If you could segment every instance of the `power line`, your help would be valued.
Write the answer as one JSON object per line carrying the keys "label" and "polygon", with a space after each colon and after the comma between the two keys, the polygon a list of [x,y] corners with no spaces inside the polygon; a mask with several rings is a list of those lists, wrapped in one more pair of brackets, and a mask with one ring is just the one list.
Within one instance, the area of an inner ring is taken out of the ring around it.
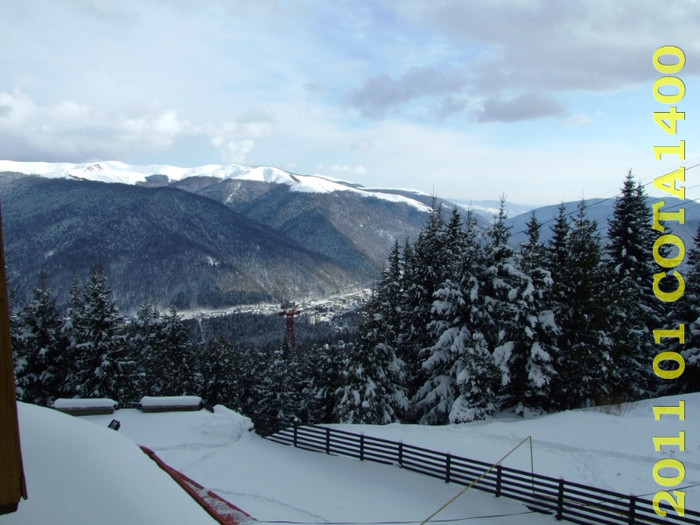
{"label": "power line", "polygon": [[[609,201],[614,200],[619,196],[619,190],[615,195],[607,197],[594,197],[587,199],[581,201],[583,206],[584,211]],[[642,187],[650,186],[655,179],[659,176],[669,172],[666,168],[655,174],[637,180]],[[700,207],[700,202],[695,202],[693,199],[686,199],[677,204],[670,205],[669,208],[685,206],[686,210]],[[553,217],[540,223],[541,227],[556,221],[559,217]],[[577,207],[577,209],[563,214],[564,217],[570,217],[580,212]],[[684,169],[686,172],[700,166],[700,161]],[[689,187],[685,187],[686,190],[700,187],[700,183]],[[596,233],[601,233],[604,225],[599,224]],[[526,233],[525,229],[511,234],[517,235]],[[607,215],[602,219],[609,219],[612,215]],[[693,203],[688,206],[687,203]],[[645,180],[649,181],[642,183]],[[699,158],[693,160],[700,160]]]}

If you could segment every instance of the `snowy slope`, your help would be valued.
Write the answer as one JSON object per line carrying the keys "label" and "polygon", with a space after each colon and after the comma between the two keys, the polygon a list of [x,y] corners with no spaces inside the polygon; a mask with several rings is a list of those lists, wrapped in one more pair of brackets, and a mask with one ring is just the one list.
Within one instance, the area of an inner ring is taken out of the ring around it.
{"label": "snowy slope", "polygon": [[[659,489],[652,476],[653,465],[664,457],[677,457],[684,465],[687,471],[683,486],[700,484],[700,445],[696,438],[700,433],[700,392],[627,404],[620,407],[574,410],[527,419],[517,418],[499,418],[462,425],[450,425],[428,428],[416,425],[331,425],[336,428],[412,444],[484,461],[496,461],[513,446],[527,436],[533,436],[534,472],[618,492],[651,498]],[[662,421],[654,421],[653,405],[677,405],[682,398],[686,404],[686,420],[679,422],[677,417],[667,417]],[[662,452],[654,452],[653,436],[678,436],[679,431],[685,431],[687,437],[686,452],[678,452],[677,448],[663,447]],[[529,471],[531,467],[530,447],[523,447],[503,462],[505,466]],[[687,488],[688,507],[693,510],[700,510],[700,485]]]}
{"label": "snowy slope", "polygon": [[215,521],[191,499],[183,496],[183,490],[129,439],[125,435],[49,409],[19,403],[19,415],[22,451],[29,498],[20,502],[18,512],[0,517],[0,525],[50,524],[55,525],[170,525],[177,524],[200,525],[215,525]]}
{"label": "snowy slope", "polygon": [[[460,487],[391,467],[299,450],[270,442],[244,430],[240,417],[222,407],[217,407],[216,413],[144,414],[128,410],[118,411],[115,417],[123,423],[120,432],[155,450],[164,460],[261,520],[295,520],[304,523],[412,520],[419,522],[460,491]],[[700,447],[694,437],[700,434],[700,393],[641,402],[624,406],[618,415],[591,410],[577,410],[528,419],[496,419],[468,424],[440,426],[387,425],[383,426],[333,425],[345,429],[478,459],[495,461],[528,435],[534,436],[534,471],[625,493],[649,497],[659,489],[652,478],[652,467],[657,460],[676,455],[686,466],[687,507],[696,511],[699,506],[700,488],[691,486],[700,483]],[[482,522],[490,524],[523,524],[556,523],[551,517],[531,513],[517,503],[478,492],[469,492],[439,518],[445,519],[496,514],[509,514]],[[653,436],[677,434],[679,428],[689,436],[686,452],[654,452]],[[654,404],[674,405],[681,399],[686,401],[686,421],[655,421],[651,409]],[[528,448],[520,448],[503,465],[530,470],[530,454]],[[92,416],[86,419],[104,427],[112,418],[108,416]]]}
{"label": "snowy slope", "polygon": [[429,211],[429,208],[417,200],[385,190],[367,188],[322,175],[298,175],[273,167],[262,166],[252,167],[233,164],[224,166],[220,165],[208,165],[191,168],[186,168],[167,165],[132,165],[117,161],[106,161],[79,164],[36,162],[23,162],[0,160],[0,172],[13,172],[38,175],[48,178],[71,178],[111,183],[136,184],[146,182],[149,175],[166,175],[171,183],[191,177],[211,177],[223,180],[229,179],[253,181],[288,185],[291,191],[309,193],[330,193],[340,191],[349,191],[368,197],[408,204],[422,211]]}
{"label": "snowy slope", "polygon": [[[123,424],[119,431],[148,446],[173,467],[183,472],[261,521],[287,520],[304,524],[333,522],[360,523],[383,521],[422,521],[458,492],[461,488],[396,468],[305,451],[273,443],[249,432],[241,432],[241,427],[232,417],[239,417],[222,407],[216,407],[215,412],[142,414],[132,410],[119,411],[115,416]],[[506,514],[487,523],[498,525],[532,525],[555,522],[550,517],[531,513],[521,504],[474,491],[440,515],[443,519]],[[92,416],[86,418],[100,425],[106,425],[110,417]]]}

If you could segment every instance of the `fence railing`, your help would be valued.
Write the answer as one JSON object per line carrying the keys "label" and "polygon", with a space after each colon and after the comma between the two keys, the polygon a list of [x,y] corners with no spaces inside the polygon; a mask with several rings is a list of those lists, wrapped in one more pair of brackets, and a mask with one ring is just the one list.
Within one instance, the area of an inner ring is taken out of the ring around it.
{"label": "fence railing", "polygon": [[[680,516],[666,503],[661,503],[661,509],[667,513],[665,518],[656,514],[651,500],[511,468],[497,465],[474,485],[475,489],[523,502],[530,510],[554,515],[557,519],[583,525],[636,525],[681,524],[700,525],[700,512],[685,510],[684,516]],[[302,449],[352,457],[361,460],[394,465],[448,482],[466,486],[471,484],[493,466],[489,463],[398,442],[316,425],[295,425],[268,436],[269,440]]]}

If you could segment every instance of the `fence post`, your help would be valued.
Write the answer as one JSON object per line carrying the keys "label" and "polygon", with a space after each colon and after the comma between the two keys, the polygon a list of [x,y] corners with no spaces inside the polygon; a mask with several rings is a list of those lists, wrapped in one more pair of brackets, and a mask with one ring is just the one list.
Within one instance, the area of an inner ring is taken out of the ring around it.
{"label": "fence post", "polygon": [[360,460],[363,461],[364,459],[364,444],[365,440],[364,438],[364,434],[361,434],[360,437]]}
{"label": "fence post", "polygon": [[496,466],[496,490],[495,495],[496,497],[500,497],[501,493],[502,475],[502,469],[500,464]]}
{"label": "fence post", "polygon": [[628,518],[628,525],[634,525],[635,523],[636,505],[636,500],[637,500],[636,496],[632,495],[631,494],[630,498]]}
{"label": "fence post", "polygon": [[399,442],[398,445],[398,462],[399,466],[403,467],[403,442]]}
{"label": "fence post", "polygon": [[295,448],[298,447],[298,421],[294,419],[293,426],[293,445]]}
{"label": "fence post", "polygon": [[445,466],[445,482],[448,483],[451,481],[451,454],[447,453],[446,455]]}
{"label": "fence post", "polygon": [[559,482],[558,493],[557,506],[556,519],[561,520],[563,515],[563,511],[564,483],[564,479],[560,479]]}
{"label": "fence post", "polygon": [[330,436],[331,432],[330,428],[326,428],[326,444],[325,442],[326,450],[326,454],[330,454]]}

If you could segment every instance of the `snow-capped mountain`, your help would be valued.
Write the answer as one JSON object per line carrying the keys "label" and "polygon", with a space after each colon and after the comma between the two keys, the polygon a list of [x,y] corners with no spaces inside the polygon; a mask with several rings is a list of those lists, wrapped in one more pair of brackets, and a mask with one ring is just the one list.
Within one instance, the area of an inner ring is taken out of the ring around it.
{"label": "snow-capped mountain", "polygon": [[214,164],[188,168],[157,164],[149,165],[135,165],[117,161],[105,161],[79,164],[69,163],[23,162],[0,160],[0,172],[12,172],[37,175],[48,178],[67,178],[109,183],[119,183],[136,185],[153,184],[164,185],[195,177],[212,178],[222,181],[233,180],[258,182],[287,185],[292,192],[316,193],[353,192],[361,196],[378,198],[392,202],[403,203],[414,206],[422,211],[429,211],[428,207],[423,201],[430,196],[415,191],[416,198],[379,188],[367,188],[337,179],[321,175],[299,175],[274,167],[265,166],[221,165]]}
{"label": "snow-capped mountain", "polygon": [[367,287],[377,279],[393,242],[413,238],[425,223],[433,197],[408,190],[371,189],[323,176],[297,175],[276,168],[214,165],[188,168],[161,165],[139,166],[113,161],[83,164],[0,161],[0,185],[8,271],[20,303],[30,294],[40,269],[47,273],[50,283],[63,298],[74,276],[85,277],[92,265],[102,261],[119,305],[132,309],[145,300],[166,304],[174,300],[180,308],[215,307],[260,301],[299,300]]}

